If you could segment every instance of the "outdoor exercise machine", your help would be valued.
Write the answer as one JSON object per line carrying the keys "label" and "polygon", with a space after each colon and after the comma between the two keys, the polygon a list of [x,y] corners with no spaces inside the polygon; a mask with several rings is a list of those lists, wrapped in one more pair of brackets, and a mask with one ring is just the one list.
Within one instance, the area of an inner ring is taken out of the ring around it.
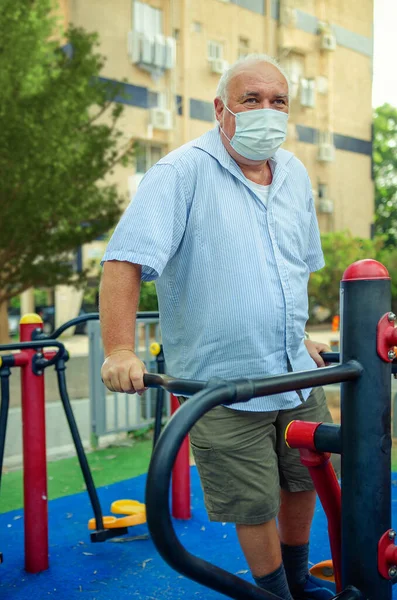
{"label": "outdoor exercise machine", "polygon": [[[89,313],[68,321],[49,335],[44,334],[42,318],[35,314],[24,315],[20,322],[20,341],[0,346],[0,351],[14,351],[14,353],[0,356],[1,405],[0,410],[0,486],[10,399],[9,377],[13,368],[19,368],[21,372],[21,399],[23,435],[24,540],[25,554],[25,569],[32,574],[47,569],[49,565],[48,548],[48,517],[45,402],[45,369],[55,365],[60,396],[94,515],[87,525],[91,531],[90,538],[92,542],[101,542],[127,534],[129,527],[146,522],[145,504],[132,500],[114,501],[110,511],[122,517],[104,516],[98,495],[68,395],[65,370],[69,356],[64,345],[58,339],[67,329],[85,321],[99,319],[98,313]],[[189,448],[186,441],[185,446],[179,454],[179,461],[174,471],[173,500],[173,517],[183,519],[190,518]],[[160,435],[164,401],[162,388],[156,399],[156,413],[154,427],[154,445]],[[163,369],[161,345],[153,347],[160,373]],[[158,313],[142,312],[137,315],[139,319],[158,317]],[[171,398],[173,410],[179,405],[175,398]]]}
{"label": "outdoor exercise machine", "polygon": [[[341,382],[341,426],[293,421],[287,429],[287,444],[300,449],[302,461],[308,466],[327,517],[338,600],[392,600],[392,583],[397,582],[397,548],[394,543],[396,534],[391,527],[391,375],[397,371],[395,348],[397,341],[396,317],[391,312],[391,288],[388,270],[375,260],[363,260],[349,266],[343,276],[340,292],[341,338],[341,356],[332,353],[324,355],[325,361],[341,363],[313,370],[265,377],[257,380],[239,379],[229,381],[214,379],[208,382],[179,380],[160,375],[145,375],[145,386],[162,386],[167,391],[195,397],[182,405],[167,424],[156,445],[149,468],[146,491],[146,508],[149,531],[159,553],[169,565],[182,574],[202,584],[237,600],[279,598],[188,552],[179,541],[172,524],[168,493],[173,465],[180,446],[197,420],[214,407],[246,401],[255,397]],[[340,488],[329,460],[330,452],[341,454],[342,476]]]}

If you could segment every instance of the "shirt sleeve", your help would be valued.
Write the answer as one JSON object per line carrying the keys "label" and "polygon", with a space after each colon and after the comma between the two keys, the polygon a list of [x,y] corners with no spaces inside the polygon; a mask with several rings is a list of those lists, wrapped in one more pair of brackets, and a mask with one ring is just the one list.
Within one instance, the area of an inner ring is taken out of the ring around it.
{"label": "shirt sleeve", "polygon": [[113,260],[129,262],[142,265],[142,280],[149,281],[154,280],[160,277],[166,265],[175,253],[179,245],[185,230],[187,209],[186,197],[182,176],[173,165],[166,163],[160,163],[151,168],[142,180],[135,195],[118,224],[111,238],[101,263]]}
{"label": "shirt sleeve", "polygon": [[307,177],[308,182],[309,205],[308,209],[311,214],[311,219],[309,231],[309,242],[307,255],[305,261],[309,268],[310,272],[314,272],[323,268],[325,264],[324,257],[321,245],[321,240],[317,217],[312,193],[312,189],[309,177]]}

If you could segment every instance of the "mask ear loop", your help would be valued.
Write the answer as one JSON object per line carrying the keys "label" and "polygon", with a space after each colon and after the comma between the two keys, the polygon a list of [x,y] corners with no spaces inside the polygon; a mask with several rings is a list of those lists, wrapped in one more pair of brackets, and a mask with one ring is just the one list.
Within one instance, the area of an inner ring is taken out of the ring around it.
{"label": "mask ear loop", "polygon": [[[219,123],[219,127],[221,131],[228,141],[231,143],[231,139],[228,137],[223,129]],[[236,117],[236,114],[231,111],[227,106],[225,103],[224,106],[232,115]]]}

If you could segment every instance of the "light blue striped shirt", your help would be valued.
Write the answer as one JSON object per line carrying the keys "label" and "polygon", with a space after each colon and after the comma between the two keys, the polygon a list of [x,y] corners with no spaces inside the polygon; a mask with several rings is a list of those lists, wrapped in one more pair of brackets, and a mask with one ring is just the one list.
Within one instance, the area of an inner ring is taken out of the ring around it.
{"label": "light blue striped shirt", "polygon": [[[309,177],[302,163],[291,153],[280,149],[270,161],[273,177],[266,208],[251,188],[239,167],[222,145],[218,127],[170,153],[148,171],[111,238],[103,260],[127,261],[142,265],[142,280],[156,280],[163,344],[168,374],[180,378],[207,380],[214,376],[227,379],[240,378],[261,378],[267,375],[287,372],[287,357],[294,371],[316,368],[304,345],[304,330],[308,315],[307,285],[310,272],[320,269],[324,263]],[[297,392],[287,392],[232,405],[236,410],[267,411],[292,408],[300,403]],[[311,390],[305,390],[302,395],[307,398]]]}

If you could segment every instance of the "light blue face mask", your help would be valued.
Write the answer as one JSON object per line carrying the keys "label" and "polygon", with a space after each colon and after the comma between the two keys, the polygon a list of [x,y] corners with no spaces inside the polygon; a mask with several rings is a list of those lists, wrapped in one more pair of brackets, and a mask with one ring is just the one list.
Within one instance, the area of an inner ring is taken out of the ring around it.
{"label": "light blue face mask", "polygon": [[286,138],[287,132],[288,114],[275,109],[257,109],[234,113],[225,105],[226,109],[235,116],[236,126],[235,133],[230,140],[221,127],[221,130],[230,143],[233,149],[239,154],[247,159],[261,161],[266,160],[275,154]]}

